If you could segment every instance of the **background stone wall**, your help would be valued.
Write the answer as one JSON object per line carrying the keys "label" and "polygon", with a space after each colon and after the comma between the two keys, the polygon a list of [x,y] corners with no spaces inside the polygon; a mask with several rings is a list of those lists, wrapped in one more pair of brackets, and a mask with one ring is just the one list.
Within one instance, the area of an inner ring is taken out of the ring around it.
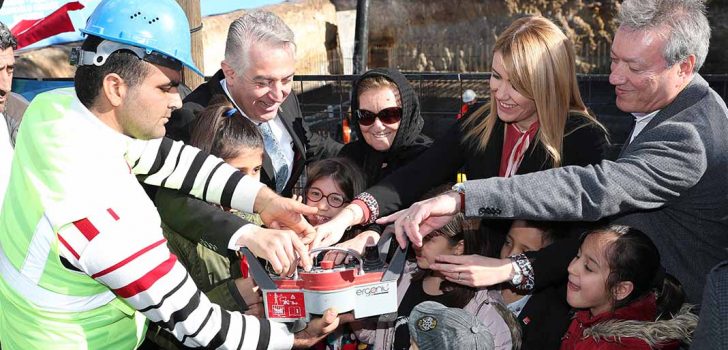
{"label": "background stone wall", "polygon": [[[608,56],[612,33],[616,28],[615,16],[620,0],[451,0],[370,0],[369,67],[395,67],[407,71],[441,71],[464,72],[489,71],[491,50],[497,34],[515,19],[525,14],[541,14],[555,21],[575,43],[580,73],[608,73]],[[354,22],[352,12],[356,7],[356,0],[297,0],[266,7],[280,16],[296,33],[298,65],[296,74],[339,74],[350,71],[351,52],[342,52],[341,47],[351,50],[353,43]],[[23,53],[18,58],[16,77],[72,77],[74,70],[68,63],[67,57],[73,44],[53,47]],[[708,0],[709,16],[713,30],[710,52],[702,73],[728,73],[728,0]],[[202,68],[206,75],[214,74],[224,56],[225,38],[230,22],[245,12],[235,12],[203,18],[204,63]]]}

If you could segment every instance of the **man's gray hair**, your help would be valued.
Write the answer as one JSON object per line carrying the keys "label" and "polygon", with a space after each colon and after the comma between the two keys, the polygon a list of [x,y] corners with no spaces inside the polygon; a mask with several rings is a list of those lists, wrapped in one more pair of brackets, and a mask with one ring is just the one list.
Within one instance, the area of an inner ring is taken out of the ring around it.
{"label": "man's gray hair", "polygon": [[226,62],[237,72],[242,72],[246,65],[248,60],[248,51],[251,46],[259,43],[269,45],[275,47],[284,47],[288,46],[295,51],[294,33],[278,16],[271,12],[262,10],[257,10],[245,14],[231,23],[226,41],[225,58]]}
{"label": "man's gray hair", "polygon": [[637,30],[651,30],[665,27],[669,30],[666,34],[667,40],[663,55],[669,66],[682,61],[692,54],[696,56],[694,72],[698,71],[702,66],[708,53],[711,31],[706,14],[706,8],[704,0],[625,0],[621,5],[618,18],[620,25]]}
{"label": "man's gray hair", "polygon": [[10,30],[4,23],[0,22],[0,50],[4,50],[10,47],[14,50],[17,49],[17,40],[13,35]]}

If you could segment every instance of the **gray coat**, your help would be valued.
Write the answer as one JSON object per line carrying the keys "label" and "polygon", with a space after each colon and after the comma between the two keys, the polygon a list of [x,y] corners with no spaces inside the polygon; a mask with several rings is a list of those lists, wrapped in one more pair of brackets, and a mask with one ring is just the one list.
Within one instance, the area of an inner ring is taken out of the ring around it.
{"label": "gray coat", "polygon": [[728,335],[726,331],[728,328],[728,261],[724,261],[713,269],[708,276],[703,297],[703,302],[701,306],[699,323],[694,335],[694,340],[691,346],[694,349],[728,349]]}
{"label": "gray coat", "polygon": [[696,74],[691,82],[676,98],[673,102],[661,110],[632,142],[625,147],[616,161],[603,161],[599,164],[585,167],[563,167],[506,179],[496,178],[465,182],[466,214],[470,217],[589,221],[611,216],[617,223],[626,224],[642,230],[652,238],[660,252],[665,269],[682,282],[689,302],[700,302],[706,275],[711,267],[728,258],[728,145],[728,111],[724,102],[700,75]]}

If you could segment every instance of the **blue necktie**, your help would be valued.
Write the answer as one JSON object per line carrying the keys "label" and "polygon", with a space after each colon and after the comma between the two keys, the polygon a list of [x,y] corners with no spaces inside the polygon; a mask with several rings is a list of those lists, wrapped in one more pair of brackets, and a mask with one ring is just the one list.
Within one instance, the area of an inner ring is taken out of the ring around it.
{"label": "blue necktie", "polygon": [[273,134],[269,124],[268,122],[259,124],[259,128],[263,137],[265,149],[270,158],[275,170],[276,192],[281,193],[284,188],[285,187],[289,172],[288,165],[282,150],[278,142]]}

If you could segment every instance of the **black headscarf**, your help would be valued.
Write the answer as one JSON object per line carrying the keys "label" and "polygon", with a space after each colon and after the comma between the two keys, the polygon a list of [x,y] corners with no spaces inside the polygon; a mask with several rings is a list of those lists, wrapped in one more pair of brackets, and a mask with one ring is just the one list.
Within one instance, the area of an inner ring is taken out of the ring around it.
{"label": "black headscarf", "polygon": [[411,160],[429,147],[432,141],[422,133],[424,121],[420,113],[420,105],[416,93],[407,79],[397,69],[379,68],[370,70],[354,81],[351,94],[352,127],[360,137],[361,135],[357,113],[353,112],[359,109],[359,86],[363,79],[375,76],[382,76],[395,83],[399,91],[402,111],[402,118],[397,133],[389,150],[384,152],[377,151],[369,145],[361,138],[352,144],[346,145],[341,154],[351,158],[363,168],[367,182],[367,186],[371,186],[393,171]]}

